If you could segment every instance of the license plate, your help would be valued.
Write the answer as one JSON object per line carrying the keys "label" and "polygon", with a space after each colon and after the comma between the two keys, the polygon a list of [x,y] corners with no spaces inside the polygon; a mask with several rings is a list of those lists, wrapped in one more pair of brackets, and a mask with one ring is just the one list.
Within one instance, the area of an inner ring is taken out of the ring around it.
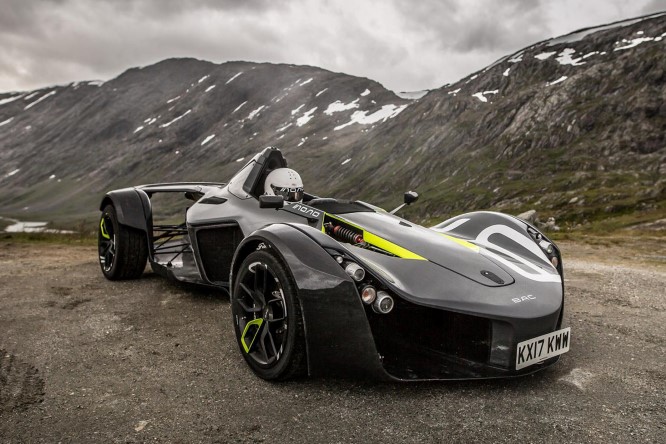
{"label": "license plate", "polygon": [[570,327],[527,340],[519,343],[517,347],[516,366],[516,370],[538,363],[552,357],[560,355],[569,351],[570,337]]}

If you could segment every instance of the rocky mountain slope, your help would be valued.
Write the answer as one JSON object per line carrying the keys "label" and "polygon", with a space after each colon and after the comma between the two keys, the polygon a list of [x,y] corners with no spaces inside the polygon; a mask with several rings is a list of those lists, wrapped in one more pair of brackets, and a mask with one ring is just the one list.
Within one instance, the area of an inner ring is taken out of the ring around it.
{"label": "rocky mountain slope", "polygon": [[412,218],[433,223],[457,212],[483,208],[515,212],[537,207],[543,216],[553,216],[569,227],[611,220],[613,227],[666,218],[666,56],[666,15],[656,15],[580,31],[533,45],[508,56],[481,71],[426,94],[399,97],[376,82],[306,66],[230,62],[219,65],[192,59],[170,59],[148,67],[131,69],[109,82],[82,82],[30,92],[0,94],[0,214],[25,219],[71,220],[95,216],[97,202],[106,190],[138,183],[193,180],[226,181],[247,157],[271,144],[282,148],[291,165],[302,173],[308,190],[321,195],[359,198],[390,207],[400,201],[402,191],[415,188],[423,198],[406,213]]}

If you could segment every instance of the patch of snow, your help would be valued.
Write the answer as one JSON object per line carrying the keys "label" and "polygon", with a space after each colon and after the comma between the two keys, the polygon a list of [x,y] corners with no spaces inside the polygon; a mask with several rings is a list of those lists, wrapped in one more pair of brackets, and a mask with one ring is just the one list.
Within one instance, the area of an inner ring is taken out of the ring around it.
{"label": "patch of snow", "polygon": [[303,82],[299,84],[299,86],[303,86],[313,81],[313,78],[310,78],[308,79]]}
{"label": "patch of snow", "polygon": [[372,92],[368,89],[366,89],[359,95],[361,96],[363,96],[361,97],[366,96],[370,94]]}
{"label": "patch of snow", "polygon": [[144,126],[141,126],[137,127],[134,131],[134,133],[136,133],[142,130],[143,128],[144,130]]}
{"label": "patch of snow", "polygon": [[322,94],[326,91],[327,91],[328,88],[324,88],[324,89],[318,92],[315,96],[316,97],[317,97]]}
{"label": "patch of snow", "polygon": [[182,96],[177,96],[168,100],[167,101],[166,103],[169,104],[179,99]]}
{"label": "patch of snow", "polygon": [[213,134],[208,136],[202,141],[201,146],[203,146],[204,145],[213,139],[217,135]]}
{"label": "patch of snow", "polygon": [[0,105],[4,105],[5,104],[10,103],[23,97],[25,95],[21,94],[20,95],[9,97],[4,99],[0,99]]}
{"label": "patch of snow", "polygon": [[560,53],[556,59],[561,65],[568,65],[577,66],[587,63],[582,61],[581,63],[582,57],[576,58],[571,57],[577,51],[572,48],[566,48]]}
{"label": "patch of snow", "polygon": [[277,129],[276,132],[282,132],[284,131],[292,125],[292,123],[289,123],[284,126]]}
{"label": "patch of snow", "polygon": [[15,117],[10,117],[10,118],[2,122],[0,122],[0,126],[3,126],[10,123],[14,118]]}
{"label": "patch of snow", "polygon": [[39,94],[38,90],[37,92],[32,93],[24,98],[25,101],[27,101]]}
{"label": "patch of snow", "polygon": [[326,136],[321,139],[323,140],[327,140],[328,138],[328,136]]}
{"label": "patch of snow", "polygon": [[148,124],[146,125],[151,125],[157,121],[157,118],[148,118],[147,120],[146,118],[146,121],[143,122]]}
{"label": "patch of snow", "polygon": [[236,159],[235,162],[241,162],[243,161],[245,157],[243,157]]}
{"label": "patch of snow", "polygon": [[512,58],[508,59],[508,62],[511,63],[516,63],[521,62],[524,54],[524,51],[520,51],[519,53],[515,54]]}
{"label": "patch of snow", "polygon": [[49,180],[53,179],[57,176],[55,174],[51,174],[53,175],[49,176]]}
{"label": "patch of snow", "polygon": [[655,40],[653,37],[639,37],[641,38],[637,38],[630,40],[623,40],[624,46],[614,47],[614,51],[624,50],[632,48],[637,46],[642,43]]}
{"label": "patch of snow", "polygon": [[180,154],[180,152],[181,151],[177,150],[175,152],[176,155]]}
{"label": "patch of snow", "polygon": [[344,165],[350,162],[351,160],[351,158],[348,158],[342,162],[341,165]]}
{"label": "patch of snow", "polygon": [[476,97],[478,99],[483,102],[488,102],[488,99],[484,96],[482,92],[478,92],[474,94],[473,93],[472,97]]}
{"label": "patch of snow", "polygon": [[191,112],[191,109],[188,109],[185,113],[175,118],[169,122],[168,123],[162,124],[158,127],[163,128],[164,128],[169,126],[182,118]]}
{"label": "patch of snow", "polygon": [[458,92],[459,93],[461,89],[462,88],[457,88],[459,89],[453,90],[448,92],[447,94],[456,96]]}
{"label": "patch of snow", "polygon": [[[21,222],[17,220],[13,220],[15,223],[6,227],[4,232],[24,232],[29,233],[36,232],[59,233],[71,234],[74,231],[68,230],[62,230],[52,229],[46,228],[49,222]],[[30,207],[25,207],[22,209],[26,210]]]}
{"label": "patch of snow", "polygon": [[285,135],[283,133],[279,138],[278,136],[278,140],[282,139],[282,137],[283,139]]}
{"label": "patch of snow", "polygon": [[10,177],[16,174],[20,171],[20,169],[16,169],[12,171],[7,174],[6,177]]}
{"label": "patch of snow", "polygon": [[503,76],[507,77],[509,76],[510,70],[512,68],[508,68],[503,72]]}
{"label": "patch of snow", "polygon": [[466,83],[468,83],[473,80],[475,80],[478,76],[478,74],[476,74],[474,75],[468,79]]}
{"label": "patch of snow", "polygon": [[214,84],[206,88],[204,92],[208,92],[215,88],[217,86]]}
{"label": "patch of snow", "polygon": [[197,83],[199,84],[206,80],[206,79],[210,77],[210,75],[207,75],[203,76],[203,77],[199,79]]}
{"label": "patch of snow", "polygon": [[405,99],[413,100],[417,100],[421,98],[426,95],[429,91],[430,90],[423,90],[419,91],[405,92],[400,92],[394,93],[399,97]]}
{"label": "patch of snow", "polygon": [[242,108],[247,102],[248,101],[246,101],[242,103],[236,108],[232,111],[232,114],[236,112]]}
{"label": "patch of snow", "polygon": [[571,43],[579,41],[586,37],[586,36],[596,32],[615,28],[628,26],[644,20],[661,16],[666,13],[659,13],[651,15],[610,24],[587,29],[580,30],[564,36],[553,39],[548,42],[548,46],[552,46],[563,43]]}
{"label": "patch of snow", "polygon": [[550,86],[560,83],[564,81],[568,78],[567,76],[563,76],[559,78],[558,79],[551,82],[547,82],[546,85],[547,87]]}
{"label": "patch of snow", "polygon": [[47,98],[56,94],[56,91],[54,90],[44,95],[38,99],[24,107],[24,110],[26,110],[30,108],[39,103]]}
{"label": "patch of snow", "polygon": [[231,79],[228,79],[226,83],[225,84],[225,85],[230,83],[231,82],[243,73],[244,72],[240,72],[238,73],[230,78]]}
{"label": "patch of snow", "polygon": [[595,51],[588,53],[583,56],[582,59],[586,59],[587,58],[595,55],[599,55],[600,54],[599,51]]}
{"label": "patch of snow", "polygon": [[303,145],[308,138],[309,137],[303,137],[305,138],[301,138],[301,140],[299,144],[297,146],[299,147]]}
{"label": "patch of snow", "polygon": [[335,131],[356,123],[364,125],[371,124],[381,121],[384,122],[387,120],[396,116],[404,110],[408,105],[403,105],[398,107],[392,104],[385,105],[379,110],[369,115],[367,111],[355,111],[352,115],[350,121],[334,128]]}
{"label": "patch of snow", "polygon": [[482,102],[488,102],[488,99],[484,96],[487,95],[494,94],[498,94],[499,90],[489,90],[491,91],[477,92],[471,96],[475,97]]}
{"label": "patch of snow", "polygon": [[87,85],[91,86],[95,86],[100,87],[106,82],[100,80],[96,80],[94,81],[89,81],[88,80]]}
{"label": "patch of snow", "polygon": [[359,99],[357,99],[347,104],[345,104],[338,100],[328,105],[327,109],[324,112],[324,114],[331,115],[336,112],[344,111],[359,107],[358,103]]}
{"label": "patch of snow", "polygon": [[254,110],[251,112],[250,113],[247,118],[249,120],[251,120],[258,115],[261,110],[265,108],[265,105],[263,105],[258,108]]}
{"label": "patch of snow", "polygon": [[556,51],[551,51],[553,52],[545,52],[535,55],[534,58],[541,60],[545,60],[556,54]]}
{"label": "patch of snow", "polygon": [[308,123],[313,117],[314,112],[316,111],[317,107],[314,107],[308,111],[301,116],[301,117],[297,119],[296,124],[300,127]]}
{"label": "patch of snow", "polygon": [[292,116],[298,113],[302,107],[303,108],[306,105],[304,104],[301,105],[295,109],[291,111],[291,114]]}

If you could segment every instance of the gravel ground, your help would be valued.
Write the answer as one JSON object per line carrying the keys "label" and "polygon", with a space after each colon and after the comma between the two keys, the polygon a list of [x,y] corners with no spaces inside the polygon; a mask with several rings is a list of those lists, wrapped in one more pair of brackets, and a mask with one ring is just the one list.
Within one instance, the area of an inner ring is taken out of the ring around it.
{"label": "gravel ground", "polygon": [[173,285],[147,272],[140,281],[110,282],[103,278],[95,260],[95,247],[13,243],[0,240],[0,443],[37,442],[443,442],[664,442],[666,427],[666,262],[662,256],[636,253],[625,246],[563,244],[567,292],[564,325],[572,327],[572,349],[554,366],[538,374],[514,380],[434,383],[383,384],[352,381],[309,379],[286,383],[267,383],[254,376],[239,355],[230,323],[230,306],[227,296],[212,291]]}

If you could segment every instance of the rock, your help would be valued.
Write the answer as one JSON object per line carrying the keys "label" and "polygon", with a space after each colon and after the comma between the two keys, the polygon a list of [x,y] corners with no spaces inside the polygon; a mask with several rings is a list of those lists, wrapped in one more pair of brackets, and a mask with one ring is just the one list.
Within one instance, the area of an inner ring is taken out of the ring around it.
{"label": "rock", "polygon": [[572,197],[574,198],[570,199],[568,203],[571,204],[576,204],[574,203],[578,202],[579,198],[577,197]]}
{"label": "rock", "polygon": [[532,209],[518,215],[516,216],[530,223],[534,224],[537,220],[537,214],[536,210]]}
{"label": "rock", "polygon": [[556,225],[556,222],[554,217],[549,217],[546,223],[544,224],[544,228],[550,231],[560,231],[560,227]]}

